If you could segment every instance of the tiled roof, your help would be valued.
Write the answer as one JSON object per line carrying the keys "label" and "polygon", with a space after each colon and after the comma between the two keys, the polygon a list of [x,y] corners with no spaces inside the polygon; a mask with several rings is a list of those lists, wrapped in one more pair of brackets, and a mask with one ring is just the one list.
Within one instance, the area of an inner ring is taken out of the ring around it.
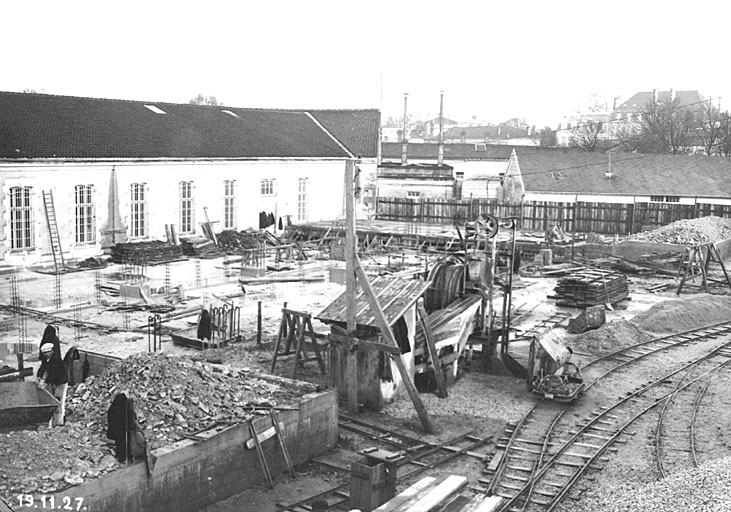
{"label": "tiled roof", "polygon": [[[477,144],[448,143],[444,145],[444,160],[451,160],[457,159],[461,160],[508,160],[514,147],[502,144]],[[413,143],[408,144],[407,157],[415,159],[430,159],[437,160],[438,156],[438,144],[432,143]],[[382,157],[385,159],[400,159],[402,150],[402,142],[382,142]]]}
{"label": "tiled roof", "polygon": [[629,153],[611,153],[611,179],[604,175],[609,169],[609,157],[607,153],[567,151],[557,149],[533,151],[527,151],[523,148],[516,148],[519,166],[522,174],[526,192],[541,193],[539,192],[579,194],[642,195],[658,195],[718,197],[731,198],[731,158],[718,157],[671,155],[649,155]]}
{"label": "tiled roof", "polygon": [[[348,156],[344,149],[303,111],[289,111],[104,99],[34,94],[0,92],[0,158],[264,158],[268,157],[311,158],[342,158]],[[323,115],[323,126],[334,116]],[[155,113],[155,107],[164,113]]]}
{"label": "tiled roof", "polygon": [[373,158],[377,157],[380,120],[380,111],[376,109],[369,109],[365,110],[308,110],[319,122],[354,155],[366,158]]}
{"label": "tiled roof", "polygon": [[[634,112],[644,109],[648,103],[652,102],[654,98],[654,91],[647,92],[638,92],[616,108],[614,112]],[[701,109],[701,103],[706,100],[697,90],[690,91],[677,91],[674,93],[679,106],[691,106],[696,105]],[[669,91],[657,91],[657,102],[666,102],[671,100],[672,93]]]}

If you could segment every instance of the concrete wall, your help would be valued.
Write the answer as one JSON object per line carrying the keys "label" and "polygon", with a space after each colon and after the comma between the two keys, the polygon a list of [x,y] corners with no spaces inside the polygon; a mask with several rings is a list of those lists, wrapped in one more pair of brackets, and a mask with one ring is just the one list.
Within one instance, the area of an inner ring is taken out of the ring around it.
{"label": "concrete wall", "polygon": [[[229,427],[224,430],[204,433],[208,438],[200,441],[186,440],[153,451],[153,455],[157,458],[153,472],[148,476],[145,462],[130,464],[92,481],[68,489],[55,495],[55,504],[62,504],[63,497],[70,497],[75,508],[74,498],[82,498],[86,512],[193,512],[266,481],[255,449],[247,449],[245,444],[251,437],[246,424]],[[305,395],[299,403],[297,411],[279,411],[280,421],[284,423],[286,441],[293,463],[300,464],[334,447],[337,441],[338,415],[337,393],[333,391]],[[277,438],[271,438],[261,443],[273,478],[287,469]],[[261,432],[272,424],[268,416],[255,419],[256,431]],[[242,510],[246,510],[246,504],[242,503]]]}
{"label": "concrete wall", "polygon": [[[272,212],[277,218],[290,215],[293,222],[334,219],[342,214],[342,195],[345,164],[343,160],[297,160],[274,159],[270,160],[82,163],[54,162],[0,165],[0,184],[2,192],[2,206],[0,226],[0,260],[10,264],[28,264],[52,260],[41,191],[52,189],[62,246],[66,259],[81,259],[101,254],[103,248],[128,239],[131,233],[131,184],[144,182],[147,196],[147,235],[141,240],[165,240],[165,224],[175,224],[180,231],[179,182],[193,181],[194,229],[200,234],[199,224],[205,221],[206,212],[216,231],[223,230],[224,212],[224,180],[235,180],[235,225],[236,229],[259,228],[259,211]],[[35,247],[28,251],[10,251],[9,189],[17,186],[32,186],[33,236]],[[93,185],[96,241],[90,244],[75,244],[75,205],[74,190],[76,185]],[[298,219],[299,178],[307,178],[306,219]],[[276,179],[273,196],[261,195],[261,179]],[[116,175],[118,197],[114,200],[111,191],[113,169]]]}

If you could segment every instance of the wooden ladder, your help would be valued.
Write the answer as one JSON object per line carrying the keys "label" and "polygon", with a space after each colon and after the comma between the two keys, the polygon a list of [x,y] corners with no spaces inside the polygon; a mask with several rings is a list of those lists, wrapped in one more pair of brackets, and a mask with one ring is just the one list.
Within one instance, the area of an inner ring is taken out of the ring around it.
{"label": "wooden ladder", "polygon": [[60,238],[56,216],[52,190],[46,191],[44,190],[42,193],[47,224],[49,232],[50,242],[54,262],[55,272],[58,273],[65,269],[65,265]]}

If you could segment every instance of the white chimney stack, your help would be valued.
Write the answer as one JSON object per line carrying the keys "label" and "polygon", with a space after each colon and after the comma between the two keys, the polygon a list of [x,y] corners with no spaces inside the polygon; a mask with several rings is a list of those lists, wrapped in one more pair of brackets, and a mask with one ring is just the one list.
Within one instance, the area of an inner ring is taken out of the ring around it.
{"label": "white chimney stack", "polygon": [[443,165],[444,146],[443,143],[443,91],[440,91],[440,100],[439,123],[439,132],[438,155],[438,164],[439,166]]}
{"label": "white chimney stack", "polygon": [[408,93],[404,93],[404,105],[403,124],[402,147],[402,151],[401,164],[406,166],[407,162],[407,153],[408,141],[407,132],[408,128],[407,117],[407,103]]}

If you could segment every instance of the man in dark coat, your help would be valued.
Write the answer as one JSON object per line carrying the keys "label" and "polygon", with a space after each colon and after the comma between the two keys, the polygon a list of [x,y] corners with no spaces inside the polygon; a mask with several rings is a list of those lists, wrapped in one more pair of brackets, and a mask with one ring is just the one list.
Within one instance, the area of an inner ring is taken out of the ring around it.
{"label": "man in dark coat", "polygon": [[48,325],[45,330],[41,341],[39,357],[42,362],[37,373],[37,377],[39,385],[43,386],[59,401],[59,405],[56,410],[53,417],[49,422],[49,426],[60,426],[65,424],[65,403],[68,384],[68,372],[61,355],[60,340],[58,334],[58,328],[54,325]]}
{"label": "man in dark coat", "polygon": [[107,437],[115,441],[115,454],[117,459],[121,462],[131,462],[138,458],[145,456],[147,451],[147,445],[136,415],[134,410],[133,399],[129,398],[123,393],[119,393],[114,399],[108,411],[108,420]]}

